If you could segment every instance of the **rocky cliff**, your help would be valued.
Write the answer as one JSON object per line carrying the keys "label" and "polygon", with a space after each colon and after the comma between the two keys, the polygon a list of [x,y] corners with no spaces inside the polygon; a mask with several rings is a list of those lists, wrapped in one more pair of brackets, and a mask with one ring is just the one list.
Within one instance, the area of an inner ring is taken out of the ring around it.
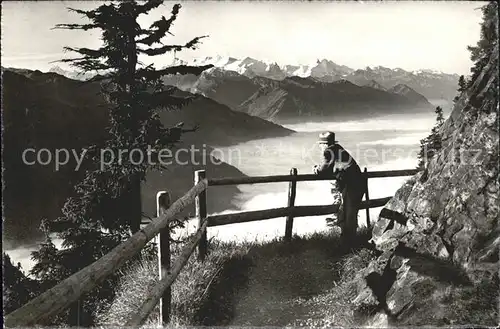
{"label": "rocky cliff", "polygon": [[500,236],[499,221],[499,166],[498,46],[479,76],[461,96],[454,106],[453,112],[441,129],[443,149],[427,163],[426,169],[415,176],[399,189],[393,198],[382,211],[379,220],[372,230],[372,241],[380,254],[357,278],[357,296],[353,302],[359,309],[370,310],[366,325],[447,325],[472,323],[491,326],[498,325],[498,269]]}

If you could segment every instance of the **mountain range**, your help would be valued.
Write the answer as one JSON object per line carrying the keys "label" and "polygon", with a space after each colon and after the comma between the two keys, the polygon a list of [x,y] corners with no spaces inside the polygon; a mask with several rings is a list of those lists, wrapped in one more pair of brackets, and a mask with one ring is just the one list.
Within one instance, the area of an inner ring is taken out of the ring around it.
{"label": "mountain range", "polygon": [[[216,56],[195,59],[190,63],[176,58],[171,65],[191,64],[200,66],[210,64],[224,71],[236,72],[249,78],[262,77],[277,80],[282,80],[288,77],[295,77],[311,78],[324,82],[331,82],[344,79],[361,86],[370,84],[374,81],[385,89],[389,89],[399,84],[405,84],[430,100],[446,100],[450,101],[456,96],[459,74],[450,74],[432,70],[424,70],[407,71],[400,68],[393,69],[381,66],[354,69],[344,65],[340,65],[328,59],[319,59],[312,63],[304,65],[281,65],[275,62],[264,61],[248,57],[241,59],[230,57]],[[79,74],[64,70],[58,67],[53,67],[50,71],[75,79],[86,80],[93,74]],[[191,79],[185,78],[186,82]]]}
{"label": "mountain range", "polygon": [[309,121],[335,120],[369,115],[376,116],[387,114],[414,112],[428,112],[433,106],[425,97],[406,85],[399,84],[387,89],[374,81],[365,85],[357,85],[344,78],[330,82],[326,82],[316,78],[293,76],[278,80],[257,75],[251,76],[238,72],[215,67],[204,71],[200,76],[183,76],[177,75],[164,77],[165,84],[172,85],[189,92],[203,95],[227,106],[236,111],[242,112],[280,123],[285,123]]}
{"label": "mountain range", "polygon": [[[325,82],[330,82],[342,79],[346,79],[358,85],[364,85],[372,79],[387,89],[391,88],[398,84],[405,84],[424,96],[428,99],[443,99],[452,100],[456,95],[459,75],[424,69],[412,71],[407,71],[400,68],[393,69],[381,66],[369,67],[362,69],[354,69],[344,65],[340,65],[328,59],[318,59],[313,63],[305,65],[279,65],[274,62],[268,62],[247,57],[242,60],[231,57],[216,56],[197,59],[192,62],[197,65],[211,64],[226,71],[233,71],[249,77],[259,76],[279,80],[292,76],[309,77]],[[187,62],[180,60],[174,60],[173,64],[186,64]]]}
{"label": "mountain range", "polygon": [[[164,83],[194,94],[200,94],[227,106],[235,111],[242,112],[279,123],[292,123],[296,122],[348,119],[369,115],[374,116],[405,113],[428,112],[433,106],[424,96],[405,83],[396,83],[390,86],[381,83],[374,79],[360,79],[360,72],[327,60],[317,61],[316,65],[311,67],[288,65],[282,68],[276,63],[267,64],[248,57],[243,60],[218,57],[195,60],[191,64],[176,59],[171,65],[183,65],[192,64],[202,66],[209,64],[214,66],[204,71],[200,76],[192,75],[173,75],[163,77]],[[89,78],[70,72],[66,72],[60,68],[56,67],[50,71],[73,78]],[[391,76],[388,70],[382,70],[384,76]],[[394,81],[408,81],[402,79]],[[358,82],[353,82],[355,77]]]}

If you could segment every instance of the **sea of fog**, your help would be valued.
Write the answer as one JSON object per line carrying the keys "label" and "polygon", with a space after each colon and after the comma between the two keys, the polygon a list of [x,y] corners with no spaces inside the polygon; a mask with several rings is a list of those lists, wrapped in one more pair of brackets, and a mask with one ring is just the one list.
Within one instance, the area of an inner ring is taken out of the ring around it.
{"label": "sea of fog", "polygon": [[[297,132],[287,137],[260,139],[257,135],[255,140],[229,147],[219,148],[217,156],[240,169],[244,174],[252,176],[289,174],[291,167],[297,168],[299,174],[312,173],[312,167],[320,161],[321,153],[316,142],[319,133],[326,130],[334,131],[340,144],[350,152],[363,170],[364,166],[369,170],[410,169],[416,166],[420,139],[427,135],[434,123],[434,114],[420,115],[390,116],[381,118],[341,122],[307,123],[286,126]],[[240,185],[241,194],[234,201],[237,206],[222,213],[225,213],[283,207],[287,205],[288,183],[266,183],[268,184]],[[208,228],[208,237],[226,241],[233,240],[253,240],[264,241],[284,235],[285,225],[285,217],[268,220]],[[330,183],[326,181],[297,182],[296,205],[322,205],[331,204],[333,200],[330,190]],[[369,180],[369,190],[370,198],[391,197],[408,177],[395,177],[393,178],[374,178]],[[325,216],[302,217],[294,219],[293,234],[304,235],[328,229],[326,225]],[[25,272],[34,266],[29,254],[38,247],[34,245],[7,251],[15,263],[20,262]],[[188,224],[185,230],[176,234],[183,236],[196,230],[195,222]],[[361,210],[358,218],[360,227],[366,225],[365,210]],[[372,221],[377,218],[381,208],[370,209],[370,217]],[[208,193],[217,194],[217,187],[209,187]],[[61,242],[56,240],[56,245],[60,246]]]}
{"label": "sea of fog", "polygon": [[[288,174],[293,166],[297,168],[299,174],[312,174],[312,167],[321,161],[321,152],[316,141],[320,132],[327,130],[334,131],[339,142],[355,158],[362,170],[366,167],[368,171],[380,170],[413,169],[417,164],[417,155],[421,139],[428,135],[435,121],[434,114],[426,115],[388,116],[382,118],[341,122],[307,123],[285,126],[297,132],[289,136],[278,138],[260,139],[220,149],[221,159],[235,166],[249,176],[276,175]],[[267,209],[287,206],[288,192],[288,182],[247,185],[240,185],[241,194],[237,201],[237,209],[228,210],[222,213]],[[208,228],[208,236],[221,240],[267,240],[284,235],[285,225],[285,217],[267,220]],[[332,203],[333,197],[330,192],[330,183],[327,181],[297,182],[296,205],[324,205]],[[392,196],[408,177],[395,177],[393,178],[374,178],[369,180],[369,194],[371,199]],[[324,216],[302,217],[294,219],[293,234],[304,235],[328,229]],[[360,226],[366,225],[366,211],[362,209],[357,217]],[[370,209],[370,221],[375,220],[382,208]],[[217,187],[211,187],[207,193],[217,193]],[[194,231],[194,225],[188,231]]]}

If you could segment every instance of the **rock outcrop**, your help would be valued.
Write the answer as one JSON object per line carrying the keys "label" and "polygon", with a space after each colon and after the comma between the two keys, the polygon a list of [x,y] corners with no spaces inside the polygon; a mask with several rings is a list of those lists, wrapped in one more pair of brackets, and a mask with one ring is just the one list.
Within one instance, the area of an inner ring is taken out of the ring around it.
{"label": "rock outcrop", "polygon": [[499,119],[498,96],[498,45],[488,63],[469,89],[460,96],[450,117],[441,128],[442,148],[427,164],[425,169],[405,183],[381,212],[380,217],[372,232],[372,241],[381,254],[358,276],[358,295],[353,302],[358,308],[375,310],[367,324],[427,325],[474,324],[497,325],[498,269],[500,237],[499,218]]}

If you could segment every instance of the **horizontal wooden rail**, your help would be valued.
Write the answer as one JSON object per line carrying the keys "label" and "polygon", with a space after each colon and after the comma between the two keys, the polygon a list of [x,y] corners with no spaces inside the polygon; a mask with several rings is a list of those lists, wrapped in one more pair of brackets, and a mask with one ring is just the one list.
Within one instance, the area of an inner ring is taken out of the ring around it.
{"label": "horizontal wooden rail", "polygon": [[236,177],[216,178],[208,179],[209,186],[233,185],[246,184],[268,183],[283,182],[289,182],[293,180],[298,181],[314,181],[327,180],[331,180],[334,178],[321,176],[314,174],[305,174],[303,175],[283,175],[261,176],[256,176],[250,177],[248,176]]}
{"label": "horizontal wooden rail", "polygon": [[150,293],[140,308],[130,319],[125,326],[134,326],[134,327],[142,325],[147,319],[160,300],[163,294],[173,283],[181,271],[196,248],[196,247],[207,229],[208,221],[206,220],[190,240],[184,247],[179,257],[173,267],[171,273],[167,275],[152,288]]}
{"label": "horizontal wooden rail", "polygon": [[366,209],[379,207],[383,206],[393,198],[391,197],[385,197],[383,198],[373,199],[362,201],[361,202],[359,209]]}
{"label": "horizontal wooden rail", "polygon": [[419,169],[406,169],[404,170],[396,170],[380,171],[376,171],[366,172],[366,174],[365,174],[367,178],[377,178],[388,177],[407,176],[411,176],[417,174],[419,171]]}
{"label": "horizontal wooden rail", "polygon": [[[209,227],[249,222],[284,217],[288,216],[299,217],[326,215],[332,214],[338,212],[339,205],[320,205],[318,206],[304,206],[286,207],[254,211],[243,212],[228,214],[209,216],[208,215]],[[385,197],[387,198],[374,199],[367,201],[362,201],[359,209],[373,208],[385,205],[392,197]]]}
{"label": "horizontal wooden rail", "polygon": [[[304,174],[302,175],[283,175],[261,176],[256,176],[250,177],[246,176],[240,177],[234,177],[214,178],[208,179],[208,185],[211,186],[234,185],[245,184],[270,183],[297,181],[317,181],[332,180],[335,178],[322,176],[314,174]],[[392,177],[403,176],[410,176],[418,173],[418,169],[406,169],[404,170],[376,171],[361,173],[368,178]]]}
{"label": "horizontal wooden rail", "polygon": [[255,221],[289,216],[298,217],[333,214],[337,212],[339,208],[339,205],[321,205],[319,206],[304,206],[286,207],[271,209],[235,213],[229,214],[209,216],[208,218],[209,222],[209,227]]}
{"label": "horizontal wooden rail", "polygon": [[172,206],[160,216],[111,251],[95,262],[69,277],[55,286],[16,310],[5,316],[4,321],[5,327],[25,326],[33,326],[39,324],[43,324],[49,319],[61,312],[79,299],[84,293],[89,291],[94,288],[112,274],[128,260],[141,251],[148,241],[149,241],[159,234],[162,229],[166,228],[172,219],[188,205],[192,203],[197,195],[206,189],[208,185],[207,181],[203,180],[193,187],[182,197],[172,204]]}

